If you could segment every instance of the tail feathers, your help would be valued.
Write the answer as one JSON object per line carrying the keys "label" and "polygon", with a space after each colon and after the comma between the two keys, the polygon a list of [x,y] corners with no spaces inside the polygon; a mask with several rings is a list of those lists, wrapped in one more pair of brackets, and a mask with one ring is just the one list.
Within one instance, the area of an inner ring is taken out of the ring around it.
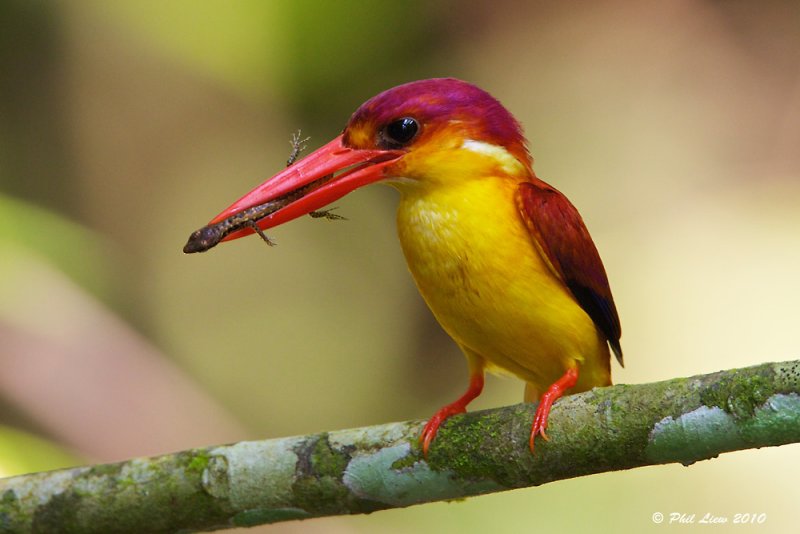
{"label": "tail feathers", "polygon": [[619,339],[614,340],[609,338],[608,342],[617,360],[622,367],[624,367],[623,354],[621,346]]}

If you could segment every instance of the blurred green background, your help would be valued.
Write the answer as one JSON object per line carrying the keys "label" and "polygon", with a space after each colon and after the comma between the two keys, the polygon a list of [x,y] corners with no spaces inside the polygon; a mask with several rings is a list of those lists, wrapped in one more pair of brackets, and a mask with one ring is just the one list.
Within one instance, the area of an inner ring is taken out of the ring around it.
{"label": "blurred green background", "polygon": [[[3,0],[0,11],[0,475],[151,454],[241,439],[274,437],[426,417],[461,393],[467,382],[463,358],[429,314],[410,280],[394,234],[395,191],[375,185],[336,202],[349,221],[299,220],[269,233],[281,246],[270,249],[255,238],[240,240],[203,255],[185,256],[180,250],[191,232],[286,162],[290,133],[301,127],[315,149],[341,130],[351,112],[369,96],[399,83],[433,76],[455,76],[476,83],[498,97],[525,125],[539,175],[564,191],[581,210],[605,261],[622,319],[627,369],[614,368],[616,382],[644,382],[798,357],[797,303],[800,290],[800,11],[798,2],[632,2],[574,3],[497,1],[375,2],[302,0],[289,2],[239,1],[38,2]],[[324,519],[272,527],[270,532],[493,532],[558,531],[639,532],[703,528],[652,524],[652,513],[767,513],[766,524],[737,527],[736,531],[787,532],[796,525],[800,447],[734,453],[690,467],[665,466],[608,474],[457,502],[433,504],[360,517]],[[492,378],[475,408],[519,402],[522,383]]]}

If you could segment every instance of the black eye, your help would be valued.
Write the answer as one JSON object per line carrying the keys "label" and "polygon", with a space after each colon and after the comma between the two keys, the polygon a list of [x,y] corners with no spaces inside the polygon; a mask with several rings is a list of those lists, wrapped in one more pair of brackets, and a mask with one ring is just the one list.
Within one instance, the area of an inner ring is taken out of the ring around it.
{"label": "black eye", "polygon": [[384,135],[385,141],[389,148],[399,148],[409,143],[415,136],[419,130],[419,126],[416,120],[410,117],[406,117],[394,121],[388,124],[384,130]]}

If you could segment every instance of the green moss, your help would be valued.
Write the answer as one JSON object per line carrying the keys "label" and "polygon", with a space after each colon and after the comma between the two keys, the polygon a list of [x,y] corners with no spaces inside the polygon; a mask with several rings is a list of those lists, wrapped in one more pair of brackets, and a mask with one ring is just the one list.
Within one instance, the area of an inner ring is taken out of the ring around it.
{"label": "green moss", "polygon": [[409,454],[396,460],[392,463],[391,468],[395,470],[400,470],[412,467],[420,461],[421,461],[420,457],[414,454]]}
{"label": "green moss", "polygon": [[[46,532],[139,532],[145,523],[152,531],[174,531],[179,528],[196,528],[216,524],[222,526],[227,524],[232,511],[227,500],[213,498],[202,490],[202,465],[209,460],[206,451],[188,451],[163,458],[133,460],[123,465],[96,466],[75,475],[68,490],[51,496],[47,502],[33,507],[32,530]],[[132,505],[142,500],[142,493],[146,493],[147,508]]]}
{"label": "green moss", "polygon": [[677,382],[671,381],[647,386],[627,385],[595,389],[581,394],[564,397],[555,404],[548,427],[549,443],[537,436],[535,451],[531,453],[528,442],[536,405],[529,403],[508,407],[498,411],[470,413],[446,422],[442,427],[429,453],[431,469],[452,470],[464,481],[489,480],[508,488],[537,485],[566,477],[602,471],[607,466],[633,467],[644,462],[643,451],[653,425],[663,416],[644,408],[653,404],[654,397],[663,403],[664,409],[679,415],[685,402],[693,396],[690,381]]}
{"label": "green moss", "polygon": [[194,450],[195,454],[194,457],[190,460],[186,467],[187,472],[193,473],[200,474],[205,470],[209,463],[210,457],[207,450],[204,449]]}
{"label": "green moss", "polygon": [[[224,525],[231,512],[229,504],[225,499],[215,499],[206,493],[202,487],[202,465],[208,463],[208,453],[204,450],[193,450],[166,457],[146,461],[139,465],[132,466],[129,478],[135,483],[110,496],[100,496],[100,505],[117,511],[117,514],[105,513],[104,517],[111,519],[111,523],[104,526],[108,529],[120,528],[114,525],[122,524],[134,531],[134,526],[145,521],[155,530],[171,530],[179,525],[185,528],[191,528],[195,525],[212,524],[215,520]],[[148,491],[148,511],[130,507],[127,502],[137,499],[137,495],[145,486]]]}
{"label": "green moss", "polygon": [[52,496],[44,505],[37,507],[33,518],[31,531],[36,532],[80,532],[80,525],[78,521],[78,511],[83,498],[72,491],[68,491]]}
{"label": "green moss", "polygon": [[19,500],[15,491],[10,489],[5,491],[0,499],[0,533],[4,534],[16,532],[22,529],[17,528],[17,524],[22,524],[28,518],[20,511]]}
{"label": "green moss", "polygon": [[350,459],[348,454],[331,447],[327,433],[321,435],[308,445],[294,451],[298,455],[297,474],[292,485],[293,499],[300,509],[313,510],[315,515],[340,513],[347,510],[346,504],[348,500],[349,492],[342,482],[343,473]]}
{"label": "green moss", "polygon": [[118,477],[122,469],[122,463],[115,463],[113,464],[106,464],[94,465],[89,469],[88,476],[106,477]]}
{"label": "green moss", "polygon": [[776,393],[774,380],[758,374],[743,371],[738,374],[726,376],[705,388],[700,393],[700,399],[703,404],[710,407],[716,406],[738,419],[750,418],[754,416],[756,408],[763,405],[770,396]]}
{"label": "green moss", "polygon": [[[462,480],[483,480],[494,481],[505,487],[517,487],[520,482],[515,474],[517,470],[507,468],[505,462],[499,462],[498,458],[518,458],[520,451],[516,451],[510,434],[523,423],[529,427],[532,416],[524,406],[518,405],[498,411],[490,411],[474,412],[449,419],[443,424],[429,450],[428,462],[432,470],[445,470],[452,471]],[[525,452],[530,454],[526,447]]]}
{"label": "green moss", "polygon": [[341,479],[342,474],[348,463],[350,458],[347,454],[333,449],[330,445],[327,434],[323,434],[317,441],[311,453],[311,466],[314,473],[319,476],[328,476]]}
{"label": "green moss", "polygon": [[306,476],[295,481],[292,487],[293,491],[293,501],[300,508],[314,511],[314,515],[325,515],[347,513],[347,506],[349,491],[342,483],[340,479],[328,476],[315,477],[311,476]]}

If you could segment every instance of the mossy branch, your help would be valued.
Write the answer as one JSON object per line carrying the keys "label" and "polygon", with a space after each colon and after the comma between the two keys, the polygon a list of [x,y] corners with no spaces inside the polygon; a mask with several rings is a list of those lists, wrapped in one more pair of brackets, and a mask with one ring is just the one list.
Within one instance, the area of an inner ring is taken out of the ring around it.
{"label": "mossy branch", "polygon": [[282,439],[238,443],[110,464],[31,474],[0,480],[0,532],[169,532],[233,527],[332,515],[354,514],[543,484],[547,482],[601,472],[675,462],[688,464],[734,450],[780,445],[800,441],[800,360],[639,385],[617,385],[563,398],[552,409],[549,428],[550,442],[539,441],[534,455],[527,446],[535,404],[519,405],[456,416],[443,425],[425,462],[416,443],[423,422],[416,421]]}

